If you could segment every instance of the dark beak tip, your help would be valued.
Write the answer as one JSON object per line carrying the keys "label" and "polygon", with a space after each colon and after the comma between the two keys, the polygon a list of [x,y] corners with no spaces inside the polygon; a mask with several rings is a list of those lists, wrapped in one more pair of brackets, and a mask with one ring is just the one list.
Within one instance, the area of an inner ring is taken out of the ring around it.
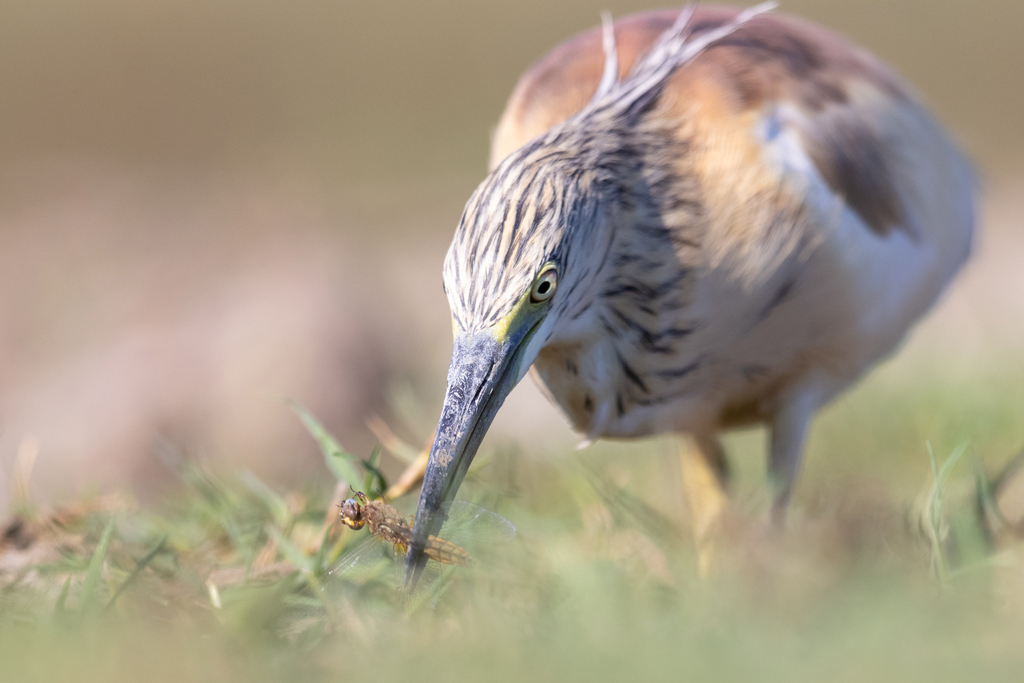
{"label": "dark beak tip", "polygon": [[473,337],[456,337],[444,404],[423,481],[405,564],[405,582],[407,591],[414,589],[428,561],[423,549],[429,536],[439,532],[447,517],[447,506],[453,499],[497,410],[517,379],[509,370],[516,367],[517,350],[522,340],[521,336],[509,343],[500,343],[490,334],[482,333]]}

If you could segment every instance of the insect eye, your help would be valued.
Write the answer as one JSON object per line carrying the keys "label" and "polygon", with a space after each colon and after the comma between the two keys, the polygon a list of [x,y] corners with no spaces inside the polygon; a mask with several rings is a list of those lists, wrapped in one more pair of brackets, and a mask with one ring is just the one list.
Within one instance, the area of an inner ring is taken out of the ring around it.
{"label": "insect eye", "polygon": [[556,270],[552,268],[541,273],[534,282],[531,291],[531,302],[538,303],[549,300],[554,293],[557,285],[557,274]]}

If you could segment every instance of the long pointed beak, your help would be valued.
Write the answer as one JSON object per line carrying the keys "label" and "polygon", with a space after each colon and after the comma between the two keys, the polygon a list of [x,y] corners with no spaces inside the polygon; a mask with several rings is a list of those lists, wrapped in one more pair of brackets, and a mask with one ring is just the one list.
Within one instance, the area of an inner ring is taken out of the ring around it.
{"label": "long pointed beak", "polygon": [[439,532],[447,517],[447,509],[463,479],[490,424],[505,398],[522,376],[523,352],[539,323],[539,319],[529,321],[500,341],[489,330],[470,336],[462,335],[455,338],[444,404],[425,474],[405,565],[405,581],[408,591],[413,589],[427,561],[423,551],[427,538]]}

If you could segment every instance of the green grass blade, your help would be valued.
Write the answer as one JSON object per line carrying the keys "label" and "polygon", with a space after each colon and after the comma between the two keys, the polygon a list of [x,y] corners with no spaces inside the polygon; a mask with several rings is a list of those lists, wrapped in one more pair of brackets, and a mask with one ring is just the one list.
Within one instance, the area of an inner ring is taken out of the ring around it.
{"label": "green grass blade", "polygon": [[290,515],[286,501],[253,473],[249,471],[243,471],[240,476],[241,481],[252,494],[266,507],[274,521],[281,527],[287,527],[290,520]]}
{"label": "green grass blade", "polygon": [[138,562],[132,572],[118,588],[105,606],[104,611],[110,610],[121,595],[137,578],[141,573],[163,548],[170,535],[166,533],[143,559]]}
{"label": "green grass blade", "polygon": [[63,585],[55,605],[54,612],[54,617],[59,617],[64,613],[71,582],[71,577],[68,576]]}
{"label": "green grass blade", "polygon": [[947,584],[949,577],[949,565],[945,550],[946,540],[949,533],[949,525],[943,499],[943,489],[954,469],[967,451],[967,444],[965,443],[957,447],[943,463],[940,468],[930,444],[927,445],[933,477],[933,482],[928,494],[923,517],[931,547],[933,570],[942,583]]}
{"label": "green grass blade", "polygon": [[386,479],[377,467],[381,451],[380,444],[373,449],[368,461],[363,461],[363,465],[367,471],[363,491],[367,493],[377,493],[381,498],[388,487]]}
{"label": "green grass blade", "polygon": [[303,406],[292,400],[287,400],[288,405],[300,419],[313,438],[317,441],[328,468],[334,475],[338,481],[344,481],[351,486],[364,479],[355,466],[355,462],[365,467],[365,463],[355,455],[346,452],[334,438],[312,414]]}
{"label": "green grass blade", "polygon": [[268,526],[267,530],[269,534],[274,540],[277,545],[279,550],[286,560],[307,573],[312,573],[314,566],[314,559],[307,556],[296,546],[279,530],[272,526]]}
{"label": "green grass blade", "polygon": [[329,524],[325,529],[322,537],[321,542],[313,559],[312,574],[316,577],[322,576],[325,566],[325,561],[328,549],[328,543],[332,527]]}
{"label": "green grass blade", "polygon": [[107,555],[114,528],[115,520],[112,516],[103,531],[99,541],[90,561],[83,584],[80,605],[80,612],[84,613],[90,611],[94,608],[96,599],[96,592],[102,577],[103,566]]}

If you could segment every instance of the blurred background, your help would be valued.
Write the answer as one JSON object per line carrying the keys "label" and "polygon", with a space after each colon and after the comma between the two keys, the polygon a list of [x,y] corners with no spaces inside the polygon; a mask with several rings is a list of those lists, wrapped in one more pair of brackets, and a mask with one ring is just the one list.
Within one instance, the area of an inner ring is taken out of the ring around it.
{"label": "blurred background", "polygon": [[[596,24],[603,9],[617,16],[652,7],[638,0],[519,0],[515,2],[355,0],[6,0],[0,4],[0,509],[7,507],[13,463],[36,453],[33,495],[47,502],[121,485],[154,496],[171,476],[157,455],[169,445],[188,456],[243,466],[279,483],[305,481],[323,466],[315,446],[280,399],[287,396],[307,405],[350,450],[365,455],[376,441],[365,420],[381,414],[411,443],[426,441],[440,406],[450,347],[450,322],[441,285],[441,262],[464,202],[485,173],[490,133],[520,72],[555,44]],[[984,189],[982,228],[973,261],[901,353],[819,420],[812,439],[807,478],[827,479],[872,464],[874,475],[917,482],[928,469],[923,440],[968,435],[983,452],[1004,457],[1023,440],[1024,224],[1023,40],[1024,4],[1018,0],[784,1],[780,10],[819,22],[876,53],[911,82],[977,162]],[[557,454],[576,442],[557,412],[527,380],[511,397],[488,441],[514,440],[524,453]],[[857,429],[860,416],[898,403],[910,391],[942,397],[942,411],[929,411],[929,400],[894,414],[885,435]],[[756,433],[736,438],[738,449],[760,449]],[[908,446],[893,458],[875,451],[895,444]]]}

